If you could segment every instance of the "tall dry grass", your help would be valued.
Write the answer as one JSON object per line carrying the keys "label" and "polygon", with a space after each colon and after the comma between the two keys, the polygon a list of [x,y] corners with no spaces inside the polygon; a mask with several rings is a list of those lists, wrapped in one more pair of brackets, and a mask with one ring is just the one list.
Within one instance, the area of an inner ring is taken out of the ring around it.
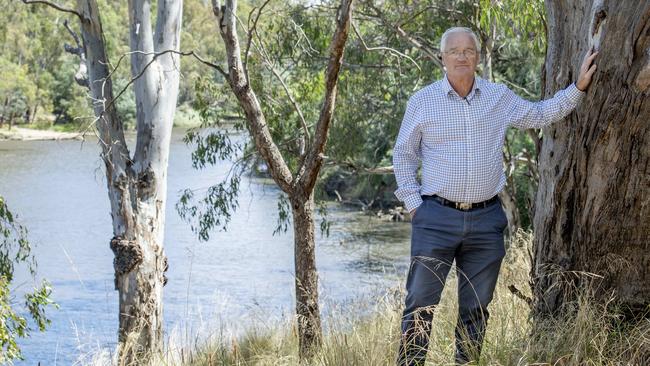
{"label": "tall dry grass", "polygon": [[[634,324],[624,321],[611,303],[599,303],[592,300],[588,290],[582,292],[567,315],[533,327],[528,304],[521,298],[530,297],[529,281],[532,234],[518,231],[509,241],[494,299],[489,308],[491,314],[479,365],[650,365],[650,319],[644,319]],[[259,326],[247,328],[242,336],[229,335],[221,329],[208,337],[189,339],[178,331],[168,338],[166,353],[155,356],[153,364],[160,365],[203,366],[242,365],[312,365],[345,366],[350,365],[381,366],[394,364],[400,335],[400,321],[403,298],[402,283],[377,300],[365,300],[332,312],[324,321],[327,329],[321,350],[310,361],[300,364],[297,353],[298,346],[295,328],[289,321],[259,322]],[[456,278],[452,269],[434,317],[427,365],[453,365],[454,343],[454,331],[457,310],[456,297]],[[105,365],[114,363],[105,353],[90,362],[94,365]],[[517,297],[508,289],[512,285],[522,292]]]}

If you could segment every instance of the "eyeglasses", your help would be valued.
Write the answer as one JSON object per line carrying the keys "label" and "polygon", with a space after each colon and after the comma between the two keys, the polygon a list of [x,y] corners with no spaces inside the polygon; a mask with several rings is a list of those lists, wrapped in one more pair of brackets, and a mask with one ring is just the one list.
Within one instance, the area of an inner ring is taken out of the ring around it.
{"label": "eyeglasses", "polygon": [[443,52],[457,59],[462,55],[466,57],[467,58],[471,58],[475,56],[477,52],[473,49],[466,49],[461,51],[459,50],[454,50],[446,52]]}

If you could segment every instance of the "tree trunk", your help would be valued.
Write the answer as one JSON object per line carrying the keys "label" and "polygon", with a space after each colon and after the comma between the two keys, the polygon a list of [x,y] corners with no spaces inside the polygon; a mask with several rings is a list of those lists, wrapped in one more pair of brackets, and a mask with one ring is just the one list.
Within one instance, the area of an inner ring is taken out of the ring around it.
{"label": "tree trunk", "polygon": [[115,285],[119,293],[119,350],[120,364],[145,364],[151,355],[162,350],[163,341],[162,324],[162,289],[165,283],[164,273],[168,267],[163,249],[169,146],[179,84],[179,56],[165,51],[178,50],[180,37],[182,0],[159,1],[155,37],[152,28],[149,0],[129,0],[131,43],[131,62],[137,109],[137,138],[135,155],[131,159],[124,137],[123,126],[115,110],[111,78],[99,11],[95,0],[77,0],[77,10],[80,14],[91,93],[94,101],[94,108],[106,172],[114,236],[109,243],[114,253]]}
{"label": "tree trunk", "polygon": [[[650,303],[650,164],[650,99],[648,95],[650,83],[650,1],[548,0],[546,4],[548,15],[548,50],[545,67],[547,74],[545,92],[547,97],[577,79],[579,67],[586,52],[593,46],[600,52],[595,61],[598,68],[584,100],[565,120],[545,128],[539,163],[540,181],[536,202],[533,279],[538,315],[554,314],[575,297],[575,289],[592,285],[597,299],[614,293],[619,303],[632,313],[647,310]],[[602,279],[573,274],[580,272],[596,273]]]}
{"label": "tree trunk", "polygon": [[295,249],[295,279],[296,309],[298,332],[302,335],[299,339],[299,351],[301,359],[307,359],[321,345],[321,322],[318,303],[318,276],[316,266],[315,243],[314,206],[313,192],[309,194],[298,192],[289,197],[292,205]]}
{"label": "tree trunk", "polygon": [[7,109],[7,108],[9,101],[9,97],[5,97],[5,99],[2,111],[0,114],[0,127],[1,129],[4,125],[5,120],[5,116]]}
{"label": "tree trunk", "polygon": [[521,226],[521,222],[515,196],[511,194],[509,189],[515,184],[510,179],[510,186],[507,184],[501,192],[499,192],[499,196],[503,205],[502,205],[506,214],[508,221],[508,228],[507,235],[509,236],[514,235]]}
{"label": "tree trunk", "polygon": [[37,111],[38,113],[39,102],[37,101],[33,108],[33,109],[30,115],[31,117],[29,121],[28,122],[29,124],[33,124],[35,122]]}

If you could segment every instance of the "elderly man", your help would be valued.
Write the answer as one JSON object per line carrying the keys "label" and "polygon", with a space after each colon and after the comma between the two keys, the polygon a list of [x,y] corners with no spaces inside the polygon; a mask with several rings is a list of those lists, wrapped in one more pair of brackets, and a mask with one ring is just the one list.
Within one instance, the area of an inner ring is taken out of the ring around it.
{"label": "elderly man", "polygon": [[[598,53],[589,51],[582,64],[577,82],[556,93],[552,99],[534,103],[521,99],[505,86],[487,81],[475,75],[481,48],[475,34],[468,28],[457,27],[446,30],[441,39],[442,60],[446,73],[444,78],[422,89],[410,98],[395,146],[393,159],[398,188],[395,193],[412,215],[411,262],[406,285],[407,292],[402,322],[402,334],[397,361],[399,365],[424,365],[429,340],[433,308],[437,305],[448,273],[454,260],[457,268],[459,313],[456,329],[456,363],[464,364],[478,359],[489,313],[487,308],[492,298],[502,259],[505,254],[503,235],[507,220],[497,195],[504,187],[505,179],[502,164],[502,148],[506,129],[511,126],[522,129],[542,127],[562,119],[571,112],[583,97],[596,68],[592,62]],[[421,184],[416,178],[420,160],[422,164]]]}

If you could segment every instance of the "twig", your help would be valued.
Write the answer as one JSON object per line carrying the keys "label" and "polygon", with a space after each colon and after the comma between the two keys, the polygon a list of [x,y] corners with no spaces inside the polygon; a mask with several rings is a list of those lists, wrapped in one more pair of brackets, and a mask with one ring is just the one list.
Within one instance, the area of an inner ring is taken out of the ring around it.
{"label": "twig", "polygon": [[501,79],[503,80],[500,80],[517,89],[522,91],[528,95],[534,98],[538,97],[537,96],[524,87],[518,85],[506,79]]}
{"label": "twig", "polygon": [[[259,9],[253,23],[252,27],[249,27],[247,33],[248,35],[246,47],[244,55],[243,66],[247,81],[249,80],[249,76],[247,66],[249,56],[250,46],[252,41],[253,33],[255,30],[259,19],[264,8],[271,0],[266,0]],[[253,8],[249,15],[249,21],[250,23],[250,18],[252,14],[256,8]]]}
{"label": "twig", "polygon": [[386,18],[382,11],[372,3],[368,3],[368,6],[375,11],[374,17],[378,19],[382,23],[386,26],[393,28],[397,33],[400,37],[406,40],[421,51],[430,59],[441,69],[443,69],[443,66],[439,56],[433,51],[438,51],[435,48],[425,45],[422,41],[415,38],[410,35],[402,28],[400,24],[391,24]]}
{"label": "twig", "polygon": [[305,152],[311,144],[311,136],[309,132],[305,118],[300,107],[292,95],[288,87],[283,79],[279,73],[275,69],[271,63],[270,57],[261,42],[261,38],[256,30],[254,30],[255,37],[256,35],[260,43],[254,45],[258,50],[264,59],[264,63],[269,71],[271,71],[281,84],[286,94],[297,113],[305,135],[306,145]]}
{"label": "twig", "polygon": [[415,12],[414,14],[399,24],[400,27],[403,26],[417,17],[426,11],[430,9],[441,10],[445,11],[449,13],[455,13],[461,15],[465,15],[462,11],[455,9],[446,8],[438,6],[432,5],[430,5],[425,7],[419,11]]}
{"label": "twig", "polygon": [[357,36],[361,42],[363,47],[367,51],[383,50],[388,51],[397,55],[405,58],[412,62],[421,74],[422,71],[420,67],[415,60],[414,60],[409,56],[392,48],[388,47],[381,46],[375,47],[368,47],[365,41],[358,30],[356,24],[352,20],[351,24],[354,31]]}
{"label": "twig", "polygon": [[533,300],[529,297],[523,294],[516,286],[512,284],[508,286],[508,288],[511,292],[514,295],[520,299],[526,302],[526,303],[531,309],[533,306]]}
{"label": "twig", "polygon": [[360,166],[349,160],[341,161],[325,157],[327,162],[325,163],[329,166],[335,166],[350,170],[355,173],[372,174],[382,175],[385,174],[391,174],[395,171],[393,166],[384,166],[371,168]]}
{"label": "twig", "polygon": [[128,88],[136,80],[142,76],[147,69],[156,59],[156,58],[165,54],[170,53],[177,54],[181,56],[192,56],[201,62],[215,69],[221,73],[228,80],[228,75],[220,66],[206,60],[193,51],[185,52],[173,50],[165,50],[165,51],[154,53],[147,53],[140,51],[135,51],[123,54],[118,61],[118,66],[112,70],[109,74],[107,78],[116,70],[119,65],[121,61],[126,55],[136,53],[141,53],[147,55],[153,54],[153,58],[149,61],[137,75],[130,79],[126,85],[118,93],[110,102],[104,109],[105,110],[111,107],[120,97]]}

